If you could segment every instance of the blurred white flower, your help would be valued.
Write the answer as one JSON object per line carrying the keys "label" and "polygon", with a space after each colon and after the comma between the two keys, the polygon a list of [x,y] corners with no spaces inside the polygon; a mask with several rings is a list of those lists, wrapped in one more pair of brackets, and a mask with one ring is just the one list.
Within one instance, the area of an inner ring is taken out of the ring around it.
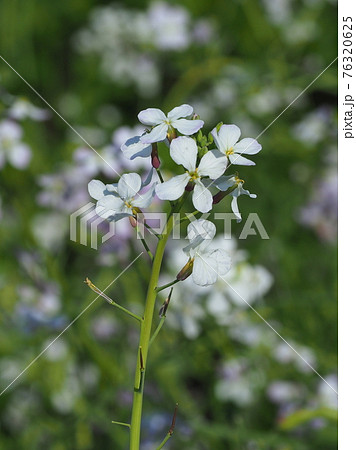
{"label": "blurred white flower", "polygon": [[253,138],[245,138],[238,142],[242,131],[235,125],[222,125],[218,132],[217,128],[214,128],[211,133],[213,137],[218,150],[229,159],[231,164],[240,165],[255,165],[254,162],[240,155],[242,154],[253,155],[258,153],[262,148],[260,144]]}
{"label": "blurred white flower", "polygon": [[[328,407],[328,408],[337,409],[338,405],[338,397],[336,393],[338,388],[338,377],[334,374],[330,374],[325,377],[325,379],[330,386],[328,386],[322,379],[320,382],[317,390],[318,400],[321,406]],[[329,387],[331,386],[336,392],[335,392]]]}
{"label": "blurred white flower", "polygon": [[7,119],[0,122],[0,169],[4,166],[6,158],[13,167],[24,170],[28,165],[32,156],[31,150],[29,146],[21,141],[23,130],[17,123]]}
{"label": "blurred white flower", "polygon": [[109,145],[96,152],[91,149],[83,147],[77,148],[73,156],[74,161],[77,165],[78,169],[82,171],[85,176],[91,177],[96,175],[101,172],[107,176],[112,177],[118,173],[120,169],[119,152],[114,146]]}
{"label": "blurred white flower", "polygon": [[211,192],[205,187],[201,180],[202,177],[208,177],[211,179],[215,179],[221,176],[225,170],[227,164],[226,159],[222,157],[218,151],[214,150],[207,152],[201,159],[197,168],[196,166],[197,162],[198,150],[196,142],[191,138],[183,136],[173,140],[170,147],[170,154],[173,160],[178,164],[182,165],[187,170],[184,174],[178,175],[163,183],[157,185],[156,190],[157,196],[162,200],[175,200],[182,196],[187,185],[190,182],[194,183],[192,202],[196,209],[201,212],[207,212],[212,209],[213,199]]}
{"label": "blurred white flower", "polygon": [[281,404],[293,401],[294,400],[299,400],[305,392],[303,390],[297,383],[287,381],[279,380],[274,380],[268,387],[267,392],[268,396],[274,403]]}
{"label": "blurred white flower", "polygon": [[[279,344],[274,348],[272,353],[276,360],[284,364],[294,364],[296,368],[300,371],[304,373],[308,373],[312,371],[312,367],[315,369],[317,365],[316,357],[313,351],[309,348],[298,344],[294,342],[289,340],[290,346],[283,342],[279,342]],[[298,351],[299,355],[296,353]]]}
{"label": "blurred white flower", "polygon": [[165,140],[167,136],[167,134],[172,133],[172,129],[177,129],[182,135],[191,135],[199,131],[199,129],[203,127],[204,123],[202,120],[196,120],[186,119],[186,117],[192,116],[193,112],[192,106],[185,104],[174,108],[166,115],[160,109],[154,108],[149,108],[140,112],[138,118],[142,124],[153,127],[151,131],[140,138],[141,142],[146,144],[150,143],[159,142]]}
{"label": "blurred white flower", "polygon": [[247,406],[253,402],[257,391],[264,383],[264,379],[263,374],[252,370],[248,365],[246,360],[242,359],[233,359],[223,363],[219,371],[219,378],[215,387],[215,395],[221,400],[234,402],[240,406]]}
{"label": "blurred white flower", "polygon": [[147,12],[148,26],[151,27],[152,31],[151,37],[155,46],[159,49],[166,50],[182,50],[189,46],[191,39],[189,31],[190,23],[190,17],[188,11],[182,7],[159,1],[160,2],[153,2]]}
{"label": "blurred white flower", "polygon": [[9,117],[16,120],[20,120],[24,119],[29,118],[36,121],[42,121],[48,119],[50,115],[49,111],[45,109],[39,108],[35,106],[27,100],[22,98],[17,98],[11,106],[8,111]]}

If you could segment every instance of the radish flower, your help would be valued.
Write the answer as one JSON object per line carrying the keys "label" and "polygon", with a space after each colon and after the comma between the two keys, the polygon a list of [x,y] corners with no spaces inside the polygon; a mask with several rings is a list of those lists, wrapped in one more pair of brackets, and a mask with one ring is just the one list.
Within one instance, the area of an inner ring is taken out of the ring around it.
{"label": "radish flower", "polygon": [[207,212],[212,209],[213,199],[211,192],[205,187],[201,180],[204,176],[214,180],[222,175],[226,169],[227,161],[217,150],[210,151],[203,156],[197,168],[197,164],[198,149],[196,142],[191,138],[183,136],[173,140],[170,147],[170,154],[173,160],[178,164],[183,166],[186,170],[184,174],[178,175],[165,182],[157,185],[156,190],[157,196],[162,200],[176,200],[182,196],[187,185],[190,182],[194,183],[193,196],[192,200],[196,209],[201,212]]}
{"label": "radish flower", "polygon": [[235,125],[222,125],[218,131],[215,127],[211,133],[218,149],[221,153],[227,156],[231,164],[248,166],[256,164],[254,162],[242,156],[242,154],[253,155],[258,153],[263,148],[255,139],[249,138],[245,138],[238,142],[242,131]]}
{"label": "radish flower", "polygon": [[[247,195],[251,198],[256,198],[257,196],[256,194],[252,194],[247,190],[243,189],[243,181],[237,176],[223,176],[215,181],[214,185],[222,191],[228,191],[225,195],[217,194],[214,197],[214,203],[218,203],[218,201],[227,195],[231,195],[232,197],[231,206],[232,210],[236,217],[237,222],[241,222],[242,218],[238,207],[237,198],[242,195]],[[215,199],[220,199],[216,201]]]}
{"label": "radish flower", "polygon": [[141,136],[140,141],[144,144],[150,144],[156,142],[164,141],[167,136],[175,137],[175,130],[177,130],[184,135],[192,135],[198,131],[203,127],[204,123],[202,120],[194,120],[186,119],[186,117],[190,117],[193,113],[193,107],[184,103],[183,105],[173,108],[166,116],[160,109],[154,108],[149,108],[140,112],[138,118],[142,124],[153,127],[150,132]]}
{"label": "radish flower", "polygon": [[210,245],[216,233],[216,227],[212,222],[202,219],[200,219],[193,222],[188,225],[188,238],[190,242],[183,250],[189,257],[187,266],[192,267],[192,275],[194,283],[200,286],[207,286],[215,283],[218,279],[218,275],[224,275],[231,269],[231,259],[227,252],[220,249],[210,249]]}
{"label": "radish flower", "polygon": [[144,194],[139,194],[140,190],[151,182],[152,174],[152,169],[147,179],[142,184],[141,177],[136,173],[123,174],[118,183],[105,185],[100,180],[92,180],[88,185],[89,195],[97,200],[96,213],[100,216],[111,221],[117,221],[130,216],[135,216],[141,212],[141,208],[147,208],[151,203],[154,195],[154,191],[156,183],[153,183],[149,189]]}

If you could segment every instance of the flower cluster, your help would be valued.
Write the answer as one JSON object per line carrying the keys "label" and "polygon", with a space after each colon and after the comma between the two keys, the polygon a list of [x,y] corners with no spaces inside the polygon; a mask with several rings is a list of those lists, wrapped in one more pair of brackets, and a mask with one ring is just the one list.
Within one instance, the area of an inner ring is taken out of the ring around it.
{"label": "flower cluster", "polygon": [[[256,196],[243,188],[244,181],[236,173],[228,174],[229,168],[236,165],[249,166],[255,163],[241,155],[253,155],[261,151],[261,146],[255,139],[249,138],[240,139],[241,131],[236,125],[219,124],[206,137],[202,131],[204,123],[198,116],[193,114],[193,109],[190,105],[184,104],[174,108],[167,114],[156,108],[149,108],[137,114],[139,121],[147,127],[142,134],[129,139],[120,146],[124,156],[131,161],[137,158],[151,158],[151,169],[144,183],[138,173],[127,173],[122,175],[116,184],[105,184],[98,180],[92,180],[89,184],[89,193],[97,201],[96,214],[111,221],[117,221],[129,216],[132,224],[136,226],[143,208],[148,208],[156,195],[161,201],[169,201],[172,209],[192,193],[192,203],[197,213],[206,213],[212,210],[214,204],[218,203],[228,195],[232,196],[231,206],[238,222],[242,220],[237,204],[237,198],[244,193],[254,199]],[[219,275],[226,275],[232,263],[226,252],[220,249],[214,250],[210,249],[210,244],[216,232],[215,224],[201,218],[188,226],[188,238],[191,243],[183,249],[189,259],[177,276],[177,280],[183,280],[192,274],[195,283],[202,286],[207,286],[216,282]],[[161,159],[168,160],[168,152],[171,160],[177,165],[177,174],[166,181],[160,171]]]}

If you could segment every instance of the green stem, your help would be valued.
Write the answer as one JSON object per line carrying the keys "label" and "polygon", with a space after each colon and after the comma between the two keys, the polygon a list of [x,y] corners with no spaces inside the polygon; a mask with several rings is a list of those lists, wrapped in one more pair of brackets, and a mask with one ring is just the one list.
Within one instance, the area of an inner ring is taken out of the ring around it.
{"label": "green stem", "polygon": [[163,177],[159,168],[157,168],[156,171],[161,182],[162,184],[164,181]]}
{"label": "green stem", "polygon": [[130,424],[122,422],[112,421],[113,424],[115,424],[130,428],[131,426]]}
{"label": "green stem", "polygon": [[[134,389],[130,434],[130,450],[139,450],[140,444],[141,420],[142,412],[143,396],[144,380],[147,367],[147,359],[152,326],[153,317],[157,293],[156,289],[158,282],[163,257],[166,244],[173,228],[173,213],[179,211],[186,198],[189,194],[187,191],[175,205],[171,212],[161,238],[158,243],[153,261],[152,268],[146,299],[145,309],[141,324],[141,329],[135,374]],[[144,369],[142,371],[142,364]]]}
{"label": "green stem", "polygon": [[156,291],[157,293],[169,287],[174,285],[180,281],[181,280],[176,279],[171,282],[164,285],[156,288]]}
{"label": "green stem", "polygon": [[136,230],[141,241],[151,260],[152,262],[154,258],[152,253],[148,246],[148,245],[145,240],[141,232],[140,231],[138,226],[137,225]]}
{"label": "green stem", "polygon": [[157,448],[156,450],[159,450],[163,448],[163,447],[166,443],[171,437],[172,435],[171,433],[167,433],[166,437],[164,439],[161,443]]}
{"label": "green stem", "polygon": [[[139,345],[142,349],[142,357],[145,369],[147,366],[147,359],[155,302],[157,293],[155,288],[158,282],[164,251],[168,238],[173,226],[173,215],[168,220],[162,239],[158,242],[155,256],[153,262],[152,270],[147,293],[145,310],[141,325],[141,331]],[[139,352],[137,361],[135,377],[134,394],[132,412],[130,434],[130,450],[139,450],[141,421],[143,397],[144,375],[141,370],[140,365],[140,352]]]}
{"label": "green stem", "polygon": [[150,347],[159,333],[163,325],[166,318],[166,316],[162,316],[158,325],[155,331],[150,339],[149,343],[149,347]]}

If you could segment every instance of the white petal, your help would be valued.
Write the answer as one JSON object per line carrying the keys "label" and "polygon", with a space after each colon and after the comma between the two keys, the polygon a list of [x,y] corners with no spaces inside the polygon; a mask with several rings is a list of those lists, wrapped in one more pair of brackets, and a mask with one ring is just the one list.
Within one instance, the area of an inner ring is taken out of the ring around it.
{"label": "white petal", "polygon": [[234,176],[222,176],[215,180],[214,185],[215,186],[222,191],[225,191],[231,187],[236,183],[235,178]]}
{"label": "white petal", "polygon": [[118,183],[118,193],[122,199],[127,200],[133,198],[140,190],[142,185],[140,176],[136,173],[129,173],[121,176],[121,177]]}
{"label": "white petal", "polygon": [[145,134],[140,138],[141,142],[145,144],[150,143],[165,141],[168,130],[168,125],[165,123],[161,123],[152,129],[149,133]]}
{"label": "white petal", "polygon": [[184,192],[185,188],[188,183],[190,178],[189,174],[183,174],[174,177],[168,181],[157,185],[155,189],[157,196],[162,200],[175,200],[182,196]]}
{"label": "white petal", "polygon": [[106,195],[99,200],[96,207],[96,213],[100,216],[107,219],[115,220],[119,220],[124,217],[126,217],[131,214],[128,213],[128,208],[126,208],[123,201],[119,197],[112,195]]}
{"label": "white petal", "polygon": [[145,125],[153,126],[161,123],[167,119],[165,115],[160,109],[154,108],[148,108],[148,109],[141,111],[138,115],[138,117],[139,121]]}
{"label": "white petal", "polygon": [[8,154],[8,159],[11,164],[16,168],[19,169],[25,169],[28,165],[32,156],[32,154],[30,148],[25,144],[20,143],[12,147]]}
{"label": "white petal", "polygon": [[244,138],[234,146],[234,151],[243,154],[251,155],[256,154],[262,149],[262,147],[258,142],[258,141],[252,138]]}
{"label": "white petal", "polygon": [[247,195],[251,198],[257,198],[257,196],[256,194],[252,194],[247,190],[245,190],[242,186],[244,185],[241,183],[239,183],[238,188],[234,191],[233,191],[232,195],[238,196],[243,195]]}
{"label": "white petal", "polygon": [[215,179],[221,176],[225,171],[228,162],[226,157],[221,152],[216,150],[212,150],[205,154],[202,158],[198,167],[198,172],[200,176],[207,176],[212,179]]}
{"label": "white petal", "polygon": [[150,205],[155,194],[155,190],[156,184],[155,182],[149,189],[148,191],[142,194],[140,194],[136,197],[132,203],[132,205],[137,207],[140,208],[146,208]]}
{"label": "white petal", "polygon": [[142,184],[142,187],[144,187],[150,184],[152,179],[153,173],[153,167],[152,167],[149,172],[146,178]]}
{"label": "white petal", "polygon": [[197,285],[203,286],[207,286],[213,284],[217,281],[218,277],[218,273],[215,267],[215,260],[205,256],[205,254],[203,259],[198,255],[196,255],[193,266],[193,270],[192,274],[193,280]]}
{"label": "white petal", "polygon": [[193,268],[193,281],[197,284],[203,286],[211,285],[217,281],[219,275],[224,275],[230,270],[231,266],[231,258],[225,251],[218,249],[208,252],[198,253],[195,258]]}
{"label": "white petal", "polygon": [[256,164],[252,161],[238,154],[232,154],[234,155],[229,155],[229,159],[231,163],[231,164],[238,165],[251,166]]}
{"label": "white petal", "polygon": [[192,201],[195,208],[199,211],[204,213],[209,211],[212,209],[213,199],[211,192],[206,188],[200,180],[195,180],[195,186],[193,192]]}
{"label": "white petal", "polygon": [[222,125],[218,133],[215,127],[212,132],[213,138],[219,150],[224,152],[228,150],[234,146],[238,140],[241,134],[240,128],[235,125]]}
{"label": "white petal", "polygon": [[186,135],[191,135],[195,133],[201,129],[205,123],[201,120],[194,120],[180,119],[176,119],[178,120],[171,121],[171,125],[181,133],[181,134]]}
{"label": "white petal", "polygon": [[[221,249],[217,249],[212,251],[211,251],[208,256],[210,258],[215,259],[216,268],[219,275],[225,275],[231,268],[232,263],[230,255],[225,251]],[[205,256],[207,254],[204,254],[204,258]]]}
{"label": "white petal", "polygon": [[210,221],[203,219],[199,219],[189,223],[189,224],[187,228],[187,237],[191,242],[195,237],[199,236],[203,236],[204,239],[213,239],[216,233],[216,228],[215,224]]}
{"label": "white petal", "polygon": [[237,196],[233,196],[232,200],[231,205],[232,210],[236,217],[236,219],[238,223],[241,222],[242,218],[240,213],[239,210],[237,200]]}
{"label": "white petal", "polygon": [[101,181],[97,180],[93,180],[89,182],[88,187],[88,191],[90,196],[95,199],[98,200],[102,197],[104,196],[104,191],[106,190],[106,186]]}
{"label": "white petal", "polygon": [[182,250],[192,258],[196,255],[195,254],[205,250],[210,245],[212,240],[216,233],[216,229],[215,225],[211,222],[207,220],[203,219],[198,219],[188,225],[187,230],[187,237],[190,241],[189,245]]}
{"label": "white petal", "polygon": [[167,117],[172,121],[183,117],[187,117],[192,115],[193,111],[193,107],[187,104],[182,105],[174,108],[168,113]]}
{"label": "white petal", "polygon": [[196,143],[192,138],[182,136],[172,140],[170,148],[170,154],[172,159],[178,164],[182,165],[189,171],[194,171],[196,168],[196,163],[197,155],[198,151]]}
{"label": "white petal", "polygon": [[137,157],[149,157],[152,151],[152,148],[150,144],[146,144],[140,141],[140,137],[136,136],[127,140],[124,144],[121,145],[121,149],[125,157],[132,160],[136,158]]}

